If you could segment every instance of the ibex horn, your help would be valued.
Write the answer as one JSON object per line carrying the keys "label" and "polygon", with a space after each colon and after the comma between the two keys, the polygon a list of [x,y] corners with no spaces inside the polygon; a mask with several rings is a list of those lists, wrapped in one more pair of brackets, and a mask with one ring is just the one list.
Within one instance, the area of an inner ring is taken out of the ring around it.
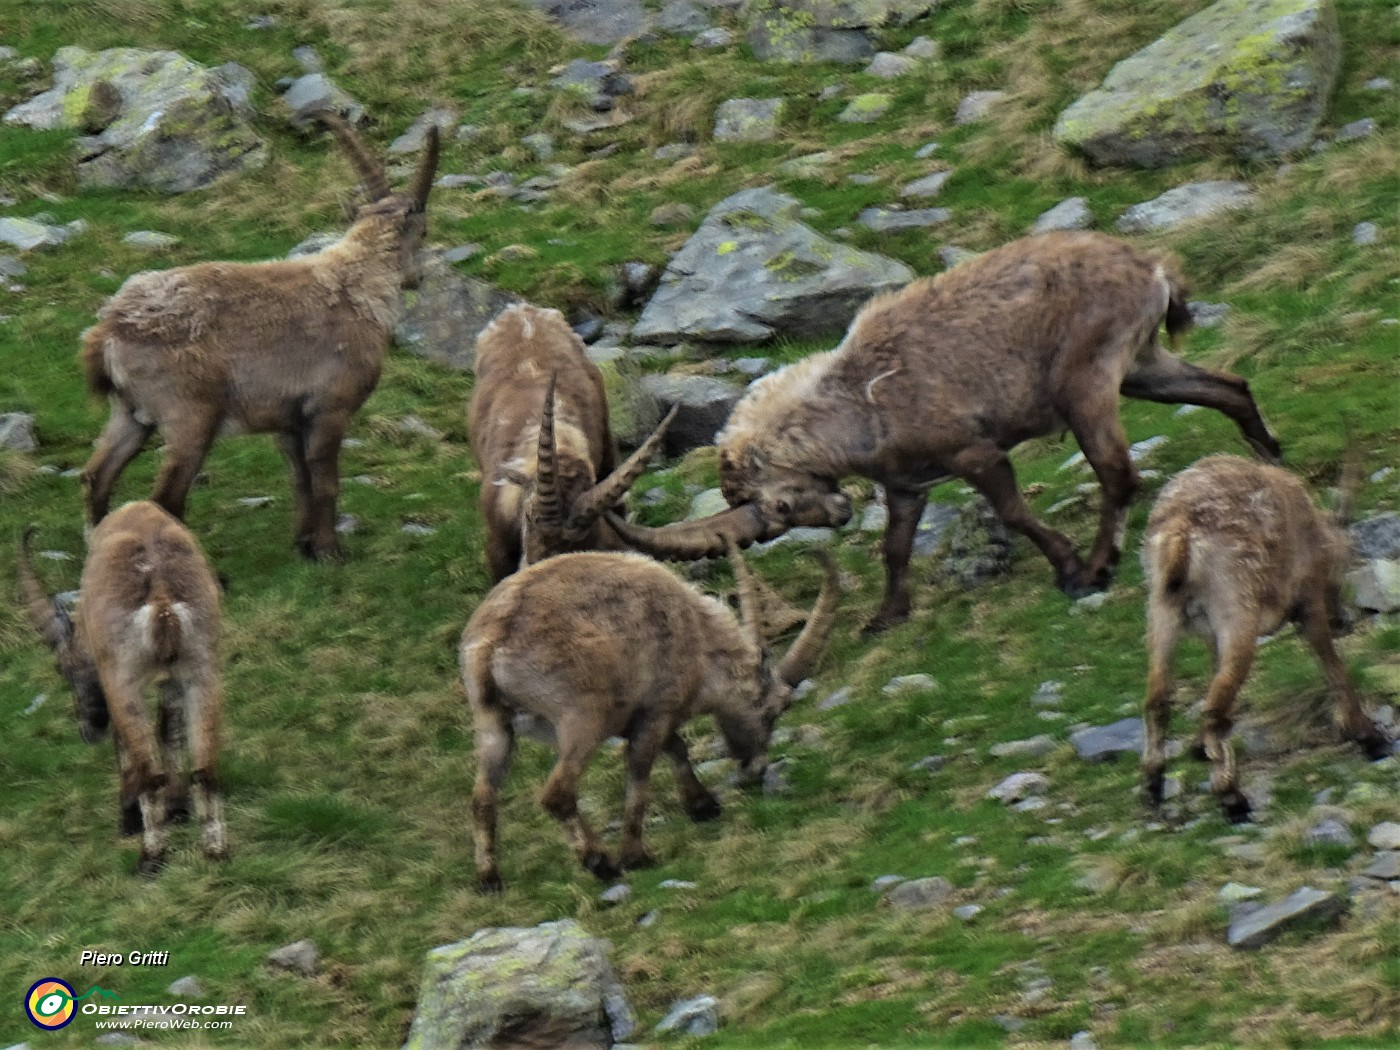
{"label": "ibex horn", "polygon": [[377,201],[390,195],[392,191],[383,168],[351,125],[338,113],[331,110],[321,110],[315,114],[316,119],[323,123],[339,141],[362,179],[369,201]]}
{"label": "ibex horn", "polygon": [[820,549],[817,553],[823,565],[824,578],[817,602],[804,628],[782,659],[777,670],[778,675],[791,686],[795,686],[810,674],[827,642],[834,621],[839,589],[839,578],[836,563],[830,552]]}
{"label": "ibex horn", "polygon": [[569,529],[580,534],[592,526],[601,514],[613,508],[626,494],[634,483],[646,470],[652,456],[663,441],[666,431],[680,410],[678,405],[673,407],[644,443],[606,478],[591,488],[576,501],[569,518]]}

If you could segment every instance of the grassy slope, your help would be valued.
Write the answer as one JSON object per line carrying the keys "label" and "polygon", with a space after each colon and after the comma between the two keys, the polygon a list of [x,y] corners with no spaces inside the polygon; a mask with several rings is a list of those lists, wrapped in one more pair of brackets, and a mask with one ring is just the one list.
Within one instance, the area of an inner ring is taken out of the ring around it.
{"label": "grassy slope", "polygon": [[[343,470],[378,482],[346,485],[342,508],[362,519],[347,567],[307,567],[288,551],[289,495],[281,461],[265,438],[220,443],[189,519],[232,588],[226,598],[227,780],[234,859],[222,868],[203,863],[182,831],[170,870],[153,884],[134,879],[135,845],[116,839],[112,756],[78,742],[59,681],[12,606],[0,610],[0,987],[11,1002],[45,973],[116,988],[127,1002],[158,1001],[172,978],[197,973],[214,1001],[247,1002],[253,1015],[218,1045],[397,1046],[414,1004],[422,952],[480,927],[576,916],[607,938],[643,1022],[654,1023],[674,998],[707,990],[726,997],[728,1023],[706,1046],[962,1045],[1010,1040],[989,1017],[1012,1012],[1030,1021],[1018,1041],[1053,1041],[1090,1026],[1102,1045],[1391,1045],[1400,1008],[1400,922],[1393,907],[1378,920],[1243,956],[1224,948],[1216,889],[1231,877],[1276,891],[1342,882],[1366,852],[1301,845],[1313,793],[1334,786],[1360,829],[1394,811],[1396,770],[1369,768],[1322,728],[1318,675],[1293,640],[1267,647],[1246,697],[1304,748],[1245,770],[1275,781],[1262,865],[1231,861],[1211,841],[1231,832],[1194,788],[1202,769],[1182,766],[1187,828],[1144,831],[1131,766],[1084,767],[1064,746],[1041,764],[1054,783],[1050,810],[1022,816],[981,798],[988,786],[1027,763],[986,757],[990,744],[1135,712],[1142,688],[1141,577],[1133,558],[1101,611],[1071,619],[1042,562],[1021,545],[1014,578],[966,596],[921,585],[914,621],[873,643],[855,633],[878,599],[878,537],[846,538],[840,559],[856,580],[817,691],[853,684],[857,702],[826,713],[801,704],[788,723],[820,726],[820,747],[791,746],[793,793],[782,799],[735,797],[720,822],[690,827],[659,770],[652,845],[665,864],[632,878],[632,899],[606,911],[531,797],[549,756],[524,744],[503,813],[506,895],[486,900],[469,891],[471,743],[455,673],[454,639],[484,587],[474,473],[462,416],[471,381],[396,353],[356,426]],[[667,42],[634,46],[628,64],[643,82],[619,155],[597,162],[565,135],[560,159],[579,165],[551,204],[532,212],[453,190],[434,197],[434,238],[486,244],[467,268],[555,306],[599,304],[611,264],[636,256],[661,262],[684,238],[646,225],[652,206],[680,199],[703,209],[734,189],[767,181],[774,161],[816,148],[841,151],[828,179],[787,183],[831,230],[934,166],[957,169],[941,199],[957,217],[934,236],[853,237],[932,273],[941,243],[984,249],[1021,232],[1040,211],[1073,192],[1086,195],[1104,226],[1125,206],[1187,179],[1235,174],[1223,160],[1162,173],[1094,172],[1046,145],[1054,114],[1122,56],[1201,4],[960,0],[891,37],[928,33],[943,42],[947,62],[886,87],[847,70],[768,67]],[[1400,360],[1392,327],[1400,265],[1396,224],[1400,104],[1359,89],[1400,41],[1400,23],[1385,4],[1341,0],[1348,50],[1330,124],[1374,115],[1380,135],[1303,159],[1286,175],[1246,168],[1266,201],[1257,214],[1157,242],[1178,251],[1201,296],[1234,305],[1225,327],[1191,337],[1190,353],[1248,374],[1295,467],[1321,487],[1334,480],[1344,421],[1364,438],[1369,467],[1400,466]],[[87,219],[89,232],[54,254],[31,257],[23,294],[0,293],[0,409],[38,413],[38,459],[0,458],[0,536],[37,520],[44,546],[82,554],[77,481],[32,468],[81,466],[104,416],[81,392],[72,353],[95,308],[131,271],[204,259],[275,257],[312,230],[335,227],[349,169],[324,142],[306,142],[265,116],[274,159],[263,173],[180,199],[76,191],[66,173],[67,137],[0,127],[0,189],[21,199],[8,213]],[[497,0],[360,4],[69,0],[38,5],[0,0],[4,42],[46,60],[60,44],[167,46],[213,64],[235,58],[257,71],[263,111],[296,43],[314,43],[333,74],[380,117],[386,140],[431,100],[452,99],[486,135],[447,150],[443,171],[534,170],[517,137],[559,119],[549,92],[512,96],[512,84],[543,85],[549,65],[583,51]],[[1241,447],[1226,420],[1127,403],[1129,437],[1170,436],[1152,466],[1170,473],[1209,451]],[[985,910],[972,925],[881,908],[866,884],[885,872],[945,876]],[[714,101],[742,94],[790,99],[783,143],[730,148],[704,141]],[[1349,639],[1345,650],[1377,703],[1396,690],[1394,621]],[[1017,462],[1043,510],[1084,478],[1055,470],[1073,448],[1049,440],[1026,446]],[[816,102],[821,86],[840,80],[854,90],[893,90],[895,109],[869,128],[834,123],[843,101]],[[324,974],[310,981],[267,972],[262,955],[301,936],[321,945]],[[1013,103],[987,125],[953,130],[950,115],[966,89],[1009,86]],[[170,950],[169,970],[78,970],[84,948]],[[9,1007],[0,1012],[0,1044],[88,1045],[87,1023],[41,1038]],[[791,552],[757,563],[800,600],[810,600],[816,578]],[[611,813],[621,788],[617,761],[604,755],[587,780],[593,811]],[[1066,682],[1063,722],[1043,722],[1025,699],[1047,677]],[[891,674],[929,671],[938,691],[892,701],[878,691]],[[184,242],[155,259],[119,242],[139,227],[175,232]],[[703,140],[697,157],[673,167],[649,160],[649,148],[690,133]],[[1034,960],[1054,982],[1044,999],[1022,1005],[1023,964]],[[442,444],[399,434],[391,423],[411,411],[446,433]],[[149,492],[154,453],[123,478],[124,497]],[[1363,219],[1385,228],[1381,246],[1354,249],[1348,231]],[[1087,539],[1093,508],[1079,505],[1052,520]],[[1395,475],[1363,493],[1363,507],[1397,504]],[[509,242],[531,245],[536,257],[497,265],[486,257]],[[76,585],[77,560],[43,565],[55,588]],[[934,777],[907,768],[929,752],[951,758]],[[264,10],[282,20],[271,33],[240,28]],[[1185,677],[1199,684],[1206,660],[1189,647]],[[272,508],[245,510],[236,497],[272,494]],[[425,539],[398,532],[411,519],[438,527]],[[912,148],[938,138],[934,162],[912,160]],[[694,879],[695,891],[660,890],[662,878]],[[852,171],[880,175],[876,187],[847,184]],[[0,591],[14,586],[9,559],[0,559]],[[703,459],[684,476],[708,482]],[[1077,887],[1091,868],[1103,889]],[[1147,511],[1133,513],[1130,550]]]}

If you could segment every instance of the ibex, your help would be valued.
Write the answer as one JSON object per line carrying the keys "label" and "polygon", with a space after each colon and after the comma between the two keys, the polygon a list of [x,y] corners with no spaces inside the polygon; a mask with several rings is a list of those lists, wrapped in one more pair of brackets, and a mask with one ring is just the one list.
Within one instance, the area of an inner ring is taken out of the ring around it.
{"label": "ibex", "polygon": [[[1191,325],[1182,282],[1167,264],[1116,239],[1096,233],[1057,233],[1017,240],[952,269],[870,302],[859,312],[841,345],[788,366],[754,383],[718,438],[722,489],[732,509],[707,519],[657,530],[614,523],[629,544],[664,558],[697,558],[718,554],[727,536],[743,544],[799,526],[840,526],[851,517],[850,501],[836,487],[845,474],[861,474],[884,485],[889,514],[883,549],[887,583],[884,601],[868,628],[875,631],[909,616],[908,564],[921,510],[931,487],[956,475],[980,491],[1007,525],[1030,537],[1053,565],[1059,589],[1075,597],[1109,585],[1119,560],[1125,511],[1140,484],[1118,415],[1118,394],[1155,401],[1191,403],[1215,408],[1234,420],[1257,453],[1276,459],[1280,445],[1266,427],[1244,379],[1191,365],[1159,346],[1157,333],[1162,321],[1173,338]],[[1098,535],[1086,565],[1069,539],[1040,522],[1022,499],[1007,451],[1028,439],[1064,429],[1072,431],[1104,488]]]}
{"label": "ibex", "polygon": [[1148,581],[1147,636],[1150,664],[1145,714],[1146,734],[1141,766],[1147,803],[1159,806],[1163,797],[1166,729],[1170,717],[1175,653],[1183,628],[1206,639],[1214,658],[1214,672],[1205,700],[1198,740],[1211,766],[1211,786],[1229,821],[1248,821],[1251,806],[1238,785],[1235,760],[1229,742],[1235,702],[1254,661],[1258,638],[1293,620],[1320,662],[1334,698],[1333,718],[1342,736],[1358,743],[1372,760],[1388,756],[1391,745],[1384,732],[1363,712],[1354,688],[1332,643],[1332,633],[1347,625],[1340,587],[1350,555],[1350,540],[1343,529],[1315,506],[1303,484],[1286,470],[1229,456],[1212,456],[1181,472],[1164,488],[1152,510],[1140,552]]}
{"label": "ibex", "polygon": [[344,557],[336,532],[340,445],[354,415],[376,387],[404,287],[415,287],[420,279],[418,254],[426,233],[425,209],[438,156],[437,131],[432,128],[415,178],[408,192],[392,193],[384,171],[350,126],[333,113],[319,115],[346,149],[370,197],[344,238],[319,253],[291,260],[250,263],[205,263],[131,276],[99,313],[99,323],[84,333],[81,358],[90,391],[109,398],[110,418],[83,475],[89,524],[103,520],[117,478],[158,428],[166,447],[152,499],[175,516],[183,519],[188,492],[217,433],[273,433],[291,469],[296,501],[295,542],[302,554],[320,560]]}
{"label": "ibex", "polygon": [[[55,654],[59,670],[72,689],[80,734],[85,742],[98,743],[113,729],[120,776],[120,827],[124,834],[142,834],[139,873],[155,875],[166,862],[166,822],[186,820],[188,794],[192,792],[205,855],[221,860],[227,853],[217,762],[221,719],[221,685],[218,664],[219,586],[192,534],[176,519],[152,502],[127,503],[102,521],[92,533],[81,579],[75,626],[61,604],[44,596],[30,557],[31,526],[21,543],[20,578],[29,618]],[[147,713],[144,693],[158,683],[159,706],[156,726]],[[187,745],[192,769],[188,782],[182,767]]]}
{"label": "ibex", "polygon": [[582,867],[604,880],[620,871],[578,809],[578,782],[591,757],[609,736],[626,738],[627,782],[619,858],[621,869],[634,869],[654,863],[641,842],[650,770],[662,751],[674,765],[685,811],[696,822],[715,818],[721,807],[695,776],[679,727],[694,716],[712,714],[746,783],[762,776],[775,719],[792,703],[792,688],[814,666],[833,623],[837,589],[835,563],[824,553],[825,580],[807,625],[775,668],[758,631],[755,586],[736,547],[729,554],[738,585],[742,626],[724,604],[687,586],[664,567],[640,555],[624,553],[570,553],[528,567],[499,584],[478,607],[463,634],[460,652],[462,673],[474,721],[477,773],[472,805],[478,888],[491,893],[502,888],[497,862],[497,798],[514,750],[513,714],[524,713],[552,727],[558,758],[539,799],[548,813],[563,824]]}
{"label": "ibex", "polygon": [[468,413],[472,446],[483,474],[481,500],[486,532],[486,558],[493,582],[553,554],[583,550],[623,550],[628,549],[601,515],[614,508],[644,471],[676,409],[620,468],[609,424],[604,382],[600,369],[587,358],[583,344],[558,311],[524,304],[505,309],[476,339],[476,382]]}

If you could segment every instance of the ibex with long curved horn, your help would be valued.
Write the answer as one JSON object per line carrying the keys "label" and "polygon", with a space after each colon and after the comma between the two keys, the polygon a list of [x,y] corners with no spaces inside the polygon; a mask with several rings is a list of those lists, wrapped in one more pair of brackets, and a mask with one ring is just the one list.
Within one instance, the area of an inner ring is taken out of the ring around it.
{"label": "ibex with long curved horn", "polygon": [[569,550],[629,550],[602,516],[616,507],[648,464],[676,410],[620,467],[610,428],[602,373],[586,356],[583,344],[558,311],[521,303],[502,312],[476,339],[476,382],[468,413],[471,442],[483,475],[481,496],[486,532],[486,558],[493,582],[498,582],[519,568]]}
{"label": "ibex with long curved horn", "polygon": [[561,555],[520,571],[497,586],[477,608],[461,638],[461,668],[474,721],[477,773],[473,804],[478,887],[487,892],[501,889],[497,860],[497,799],[514,751],[513,715],[524,713],[552,727],[559,758],[541,793],[542,806],[564,825],[581,865],[601,878],[613,878],[619,870],[577,807],[579,779],[596,749],[611,735],[625,736],[628,775],[619,859],[622,868],[639,868],[654,863],[641,842],[650,770],[663,751],[674,764],[683,803],[692,820],[718,817],[720,804],[695,776],[679,727],[694,716],[712,714],[746,783],[762,777],[775,720],[792,703],[792,689],[814,666],[834,621],[838,577],[833,559],[823,551],[824,583],[806,627],[779,663],[773,667],[759,630],[755,584],[736,547],[729,551],[740,595],[741,623],[724,604],[691,588],[658,563],[634,553],[580,553]]}
{"label": "ibex with long curved horn", "polygon": [[[29,618],[56,656],[59,670],[72,688],[80,734],[85,742],[98,743],[113,728],[119,768],[121,827],[125,834],[142,834],[139,873],[154,876],[165,863],[167,820],[184,820],[190,791],[202,829],[202,847],[207,855],[221,860],[227,852],[217,765],[221,715],[221,687],[218,665],[219,587],[195,539],[181,523],[152,502],[135,502],[116,510],[93,530],[81,580],[75,625],[59,602],[46,598],[33,568],[30,551],[31,526],[22,539],[18,572]],[[144,692],[159,684],[159,717],[155,726],[146,710]],[[192,789],[188,787],[182,761],[189,746]]]}
{"label": "ibex with long curved horn", "polygon": [[1362,711],[1357,693],[1332,643],[1332,633],[1349,625],[1340,590],[1352,549],[1345,529],[1315,505],[1301,481],[1286,470],[1230,456],[1212,456],[1177,475],[1161,492],[1152,510],[1140,553],[1148,583],[1147,638],[1150,660],[1142,767],[1145,797],[1150,805],[1159,806],[1163,797],[1166,731],[1171,709],[1175,652],[1183,629],[1202,636],[1210,646],[1216,666],[1204,702],[1198,741],[1211,767],[1211,785],[1227,818],[1236,823],[1250,819],[1250,804],[1238,786],[1235,762],[1229,741],[1236,698],[1252,667],[1258,638],[1293,620],[1320,663],[1334,698],[1334,721],[1342,737],[1356,742],[1373,761],[1391,753],[1391,743],[1380,727]]}
{"label": "ibex with long curved horn", "polygon": [[[1243,379],[1194,366],[1161,347],[1157,333],[1164,320],[1171,337],[1191,326],[1183,284],[1166,263],[1117,239],[1097,233],[1056,233],[1018,240],[865,305],[838,349],[806,358],[754,383],[719,437],[721,485],[732,509],[709,519],[654,530],[613,522],[630,545],[663,558],[713,557],[723,550],[726,536],[742,544],[773,537],[795,526],[840,526],[849,519],[852,507],[837,485],[845,475],[860,474],[883,484],[890,513],[883,547],[888,589],[870,627],[877,630],[909,616],[908,565],[921,510],[931,487],[956,475],[981,492],[1006,524],[1030,538],[1053,565],[1057,586],[1074,597],[1109,586],[1119,560],[1126,509],[1140,485],[1118,414],[1119,396],[1213,407],[1234,420],[1255,452],[1275,460],[1280,451]],[[1103,486],[1102,513],[1092,553],[1083,561],[1068,538],[1039,522],[1021,496],[1007,451],[1031,437],[1071,430]]]}
{"label": "ibex with long curved horn", "polygon": [[319,253],[295,259],[252,263],[208,263],[132,275],[99,313],[99,323],[84,334],[81,357],[90,390],[109,398],[110,418],[84,474],[89,523],[101,522],[121,472],[157,428],[165,439],[165,455],[152,498],[172,514],[183,519],[188,491],[217,433],[273,433],[291,468],[296,498],[295,543],[304,556],[337,560],[344,556],[335,530],[341,442],[354,415],[376,387],[404,288],[416,287],[422,275],[417,257],[426,233],[425,210],[439,151],[436,129],[430,130],[419,169],[408,191],[392,194],[384,171],[354,131],[336,114],[319,115],[341,142],[362,179],[368,198],[344,238]]}

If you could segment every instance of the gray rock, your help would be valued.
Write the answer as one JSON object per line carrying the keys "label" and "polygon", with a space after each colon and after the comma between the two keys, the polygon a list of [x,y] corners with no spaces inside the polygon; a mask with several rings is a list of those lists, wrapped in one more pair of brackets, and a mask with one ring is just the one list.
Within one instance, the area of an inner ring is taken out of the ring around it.
{"label": "gray rock", "polygon": [[1228,934],[1229,945],[1242,950],[1260,948],[1290,929],[1304,922],[1329,923],[1339,918],[1345,909],[1345,901],[1335,894],[1304,886],[1282,901],[1263,907],[1231,922]]}
{"label": "gray rock", "polygon": [[744,375],[752,380],[760,377],[773,370],[770,358],[757,356],[735,358],[729,363],[732,370]]}
{"label": "gray rock", "polygon": [[132,1047],[142,1045],[142,1041],[128,1032],[120,1031],[108,1031],[98,1036],[94,1041],[94,1045],[100,1047]]}
{"label": "gray rock", "polygon": [[1095,163],[1156,167],[1224,152],[1246,159],[1268,158],[1296,151],[1312,141],[1335,81],[1340,57],[1340,40],[1331,0],[1223,0],[1183,21],[1154,43],[1114,66],[1101,87],[1079,99],[1060,115],[1053,132],[1056,141],[1083,151]]}
{"label": "gray rock", "polygon": [[904,54],[882,51],[874,55],[864,72],[868,75],[883,79],[894,79],[905,75],[918,68],[918,61],[913,57]]}
{"label": "gray rock", "polygon": [[693,155],[696,150],[693,144],[677,142],[661,146],[654,150],[652,154],[653,159],[664,161],[674,161],[684,159]]}
{"label": "gray rock", "polygon": [[203,998],[206,993],[198,978],[191,974],[173,981],[166,989],[167,994],[184,999],[196,999]]}
{"label": "gray rock", "polygon": [[776,136],[785,106],[784,100],[780,98],[757,99],[751,98],[734,98],[723,102],[717,107],[713,135],[717,142],[764,142],[773,140]]}
{"label": "gray rock", "polygon": [[286,258],[293,259],[317,253],[338,242],[343,234],[331,232],[321,232],[310,235],[288,251]]}
{"label": "gray rock", "polygon": [[920,909],[938,906],[946,902],[953,893],[953,888],[946,878],[938,876],[903,881],[886,892],[884,899],[893,907],[904,909]]}
{"label": "gray rock", "polygon": [[630,1036],[636,1025],[622,986],[608,959],[609,943],[589,936],[577,922],[567,919],[530,928],[491,928],[480,930],[464,941],[431,950],[428,954],[416,1012],[404,1050],[484,1050],[489,1047],[532,1045],[604,1049]]}
{"label": "gray rock", "polygon": [[695,35],[691,42],[693,47],[704,49],[718,49],[728,47],[733,41],[734,37],[731,31],[723,27],[715,27],[703,31]]}
{"label": "gray rock", "polygon": [[658,30],[677,36],[692,37],[701,32],[711,28],[711,21],[706,11],[691,0],[669,0],[657,16],[655,25]]}
{"label": "gray rock", "polygon": [[910,767],[910,771],[919,771],[931,773],[935,773],[941,770],[946,763],[945,757],[938,755],[929,755],[914,762]]}
{"label": "gray rock", "polygon": [[266,957],[267,961],[275,967],[291,971],[306,977],[315,977],[318,971],[319,954],[315,943],[307,938],[284,946],[269,953]]}
{"label": "gray rock", "polygon": [[944,269],[950,269],[976,258],[982,253],[973,251],[954,245],[946,245],[938,251],[940,262]]}
{"label": "gray rock", "polygon": [[1362,870],[1361,875],[1374,879],[1389,881],[1400,879],[1400,850],[1384,850],[1377,853],[1368,867]]}
{"label": "gray rock", "polygon": [[945,208],[935,208],[900,210],[873,207],[860,210],[856,220],[868,229],[878,232],[886,232],[925,228],[948,221],[953,213]]}
{"label": "gray rock", "polygon": [[985,499],[979,497],[956,511],[957,517],[947,529],[945,558],[937,568],[938,577],[955,583],[965,589],[971,589],[1010,572],[1013,548],[1009,532]]}
{"label": "gray rock", "polygon": [[1222,303],[1213,303],[1202,301],[1189,301],[1188,307],[1195,325],[1204,328],[1212,328],[1223,322],[1230,312],[1229,304]]}
{"label": "gray rock", "polygon": [[27,413],[0,413],[0,447],[21,452],[31,453],[37,450],[38,444],[34,435],[34,417]]}
{"label": "gray rock", "polygon": [[768,765],[764,772],[762,780],[762,793],[767,797],[778,797],[788,794],[791,789],[787,774],[791,766],[791,759],[785,758],[779,758]]}
{"label": "gray rock", "polygon": [[903,49],[903,54],[919,60],[932,60],[938,58],[940,49],[937,42],[926,36],[918,36]]}
{"label": "gray rock", "polygon": [[1070,1050],[1098,1050],[1097,1045],[1092,1035],[1089,1031],[1078,1031],[1071,1037],[1069,1045]]}
{"label": "gray rock", "polygon": [[322,60],[316,50],[308,45],[301,45],[293,49],[292,56],[304,73],[319,73],[324,71],[324,66]]}
{"label": "gray rock", "polygon": [[965,922],[971,922],[983,909],[980,905],[974,904],[968,904],[954,908],[952,913],[957,918]]}
{"label": "gray rock", "polygon": [[1364,118],[1345,125],[1337,131],[1334,141],[1339,142],[1346,142],[1368,137],[1376,131],[1376,121],[1372,118]]}
{"label": "gray rock", "polygon": [[942,545],[945,538],[961,519],[961,512],[959,508],[935,502],[928,502],[922,510],[919,522],[916,528],[912,552],[914,557],[928,557],[936,553]]}
{"label": "gray rock", "polygon": [[987,792],[986,798],[1000,801],[1007,805],[1011,805],[1032,796],[1042,795],[1049,788],[1049,779],[1042,774],[1035,772],[1018,772],[1005,778]]}
{"label": "gray rock", "polygon": [[655,401],[663,416],[674,405],[679,405],[679,412],[666,433],[664,447],[667,456],[679,456],[692,449],[713,444],[715,434],[723,426],[743,392],[741,388],[726,380],[708,376],[663,374],[642,376],[641,384],[642,391]]}
{"label": "gray rock", "polygon": [[817,706],[818,710],[829,710],[850,703],[853,698],[853,691],[851,687],[844,686],[827,695]]}
{"label": "gray rock", "polygon": [[555,148],[555,141],[553,136],[544,132],[536,132],[522,137],[519,141],[534,153],[539,160],[546,161],[553,156]]}
{"label": "gray rock", "polygon": [[624,883],[618,883],[601,892],[598,897],[600,902],[610,905],[616,905],[628,899],[632,895],[631,887]]}
{"label": "gray rock", "polygon": [[648,28],[648,17],[639,0],[529,0],[530,5],[557,21],[572,38],[586,44],[614,44],[626,38],[639,35]]}
{"label": "gray rock", "polygon": [[1381,822],[1372,827],[1368,834],[1367,840],[1370,846],[1378,850],[1400,850],[1400,824],[1393,822]]}
{"label": "gray rock", "polygon": [[872,123],[887,113],[893,103],[893,96],[882,93],[864,93],[852,98],[845,108],[837,117],[838,121],[846,123]]}
{"label": "gray rock", "polygon": [[859,520],[858,527],[862,532],[879,532],[884,530],[888,522],[888,510],[884,504],[872,502],[866,505]]}
{"label": "gray rock", "polygon": [[1261,888],[1239,884],[1234,882],[1227,882],[1218,893],[1219,899],[1228,904],[1237,904],[1253,900],[1260,896],[1264,892]]}
{"label": "gray rock", "polygon": [[899,191],[901,197],[926,198],[932,198],[938,195],[946,182],[954,175],[950,169],[933,173],[904,185]]}
{"label": "gray rock", "polygon": [[664,228],[689,225],[694,219],[694,209],[688,204],[681,202],[674,202],[655,206],[649,215],[649,221],[651,225]]}
{"label": "gray rock", "polygon": [[1326,817],[1316,823],[1304,833],[1304,842],[1311,845],[1322,844],[1349,846],[1353,845],[1355,840],[1350,830],[1342,820],[1334,817]]}
{"label": "gray rock", "polygon": [[893,697],[937,690],[939,685],[932,676],[926,673],[917,673],[892,677],[881,689],[883,695]]}
{"label": "gray rock", "polygon": [[655,1032],[661,1033],[674,1031],[684,1035],[699,1036],[714,1034],[719,1028],[719,1001],[711,995],[702,995],[690,999],[674,1002],[666,1017],[656,1026]]}
{"label": "gray rock", "polygon": [[1052,752],[1057,745],[1051,736],[1041,734],[1030,738],[1000,743],[989,747],[989,753],[994,757],[1001,758],[1012,757],[1043,758]]}
{"label": "gray rock", "polygon": [[991,1020],[999,1027],[1009,1034],[1015,1034],[1024,1030],[1028,1022],[1015,1016],[998,1013],[991,1016]]}
{"label": "gray rock", "polygon": [[955,114],[955,124],[960,126],[978,122],[986,118],[992,110],[1005,96],[1004,91],[973,91],[962,98]]}
{"label": "gray rock", "polygon": [[13,256],[0,254],[0,278],[11,279],[22,277],[28,273],[27,267],[20,260]]}
{"label": "gray rock", "polygon": [[1400,559],[1372,559],[1348,573],[1347,578],[1354,590],[1354,602],[1361,609],[1375,612],[1388,613],[1400,611]]}
{"label": "gray rock", "polygon": [[1373,222],[1362,222],[1355,225],[1352,232],[1352,243],[1358,246],[1368,246],[1376,243],[1380,238],[1380,228]]}
{"label": "gray rock", "polygon": [[433,527],[420,522],[410,521],[401,526],[400,531],[407,535],[422,537],[434,535],[437,530]]}
{"label": "gray rock", "polygon": [[745,39],[758,60],[793,64],[830,63],[855,64],[865,61],[874,55],[878,49],[872,35],[863,29],[814,25],[800,13],[788,11],[794,5],[788,0],[755,0],[750,9],[752,21]]}
{"label": "gray rock", "polygon": [[939,143],[935,141],[927,143],[914,152],[913,156],[917,159],[927,159],[935,154],[939,148]]}
{"label": "gray rock", "polygon": [[430,128],[437,127],[441,137],[445,137],[456,126],[459,115],[455,108],[448,106],[434,106],[416,118],[406,131],[392,142],[388,148],[390,154],[408,154],[415,153],[422,149]]}
{"label": "gray rock", "polygon": [[8,245],[22,251],[55,247],[64,243],[76,232],[68,227],[53,225],[28,218],[8,217],[0,217],[0,243]]}
{"label": "gray rock", "polygon": [[1184,223],[1220,216],[1228,212],[1255,207],[1258,199],[1245,183],[1233,181],[1208,181],[1181,185],[1151,200],[1135,205],[1128,209],[1115,225],[1119,231],[1128,233],[1174,228]]}
{"label": "gray rock", "polygon": [[1056,680],[1047,680],[1039,685],[1028,701],[1032,706],[1041,707],[1058,707],[1063,700],[1064,684]]}
{"label": "gray rock", "polygon": [[1129,448],[1129,455],[1132,462],[1136,463],[1140,462],[1154,451],[1164,445],[1168,439],[1162,435],[1158,435],[1132,443]]}
{"label": "gray rock", "polygon": [[1082,197],[1070,197],[1040,215],[1030,231],[1034,234],[1063,230],[1084,230],[1092,227],[1094,218],[1086,199]]}
{"label": "gray rock", "polygon": [[1079,730],[1071,734],[1070,741],[1081,759],[1091,762],[1099,762],[1116,758],[1119,754],[1129,753],[1140,754],[1144,745],[1145,726],[1141,718],[1129,717],[1105,726],[1095,726]]}
{"label": "gray rock", "polygon": [[136,247],[153,250],[160,250],[172,247],[180,243],[180,238],[165,233],[154,231],[134,231],[122,236],[123,243]]}
{"label": "gray rock", "polygon": [[768,187],[741,191],[716,205],[666,269],[657,292],[646,306],[632,336],[638,342],[672,344],[688,338],[727,343],[761,342],[780,335],[816,339],[842,333],[861,304],[874,294],[897,289],[913,279],[913,272],[900,262],[833,243],[798,220],[801,204],[794,198]]}
{"label": "gray rock", "polygon": [[404,308],[394,330],[395,343],[416,355],[460,371],[470,371],[474,365],[475,338],[501,311],[521,300],[495,286],[460,272],[440,256],[431,255],[424,261],[422,280],[417,290],[404,292]]}
{"label": "gray rock", "polygon": [[663,880],[658,884],[659,888],[666,889],[688,890],[697,888],[697,884],[691,881],[671,879]]}
{"label": "gray rock", "polygon": [[1370,559],[1400,559],[1400,514],[1393,512],[1383,512],[1351,524],[1350,530],[1354,551],[1358,557]]}
{"label": "gray rock", "polygon": [[441,259],[446,263],[453,264],[466,261],[480,252],[482,247],[479,243],[469,242],[446,250],[441,253]]}
{"label": "gray rock", "polygon": [[311,73],[297,78],[282,95],[282,101],[291,113],[292,122],[299,127],[311,127],[314,123],[314,113],[328,109],[338,113],[351,124],[360,125],[366,122],[366,113],[362,104],[323,73]]}

